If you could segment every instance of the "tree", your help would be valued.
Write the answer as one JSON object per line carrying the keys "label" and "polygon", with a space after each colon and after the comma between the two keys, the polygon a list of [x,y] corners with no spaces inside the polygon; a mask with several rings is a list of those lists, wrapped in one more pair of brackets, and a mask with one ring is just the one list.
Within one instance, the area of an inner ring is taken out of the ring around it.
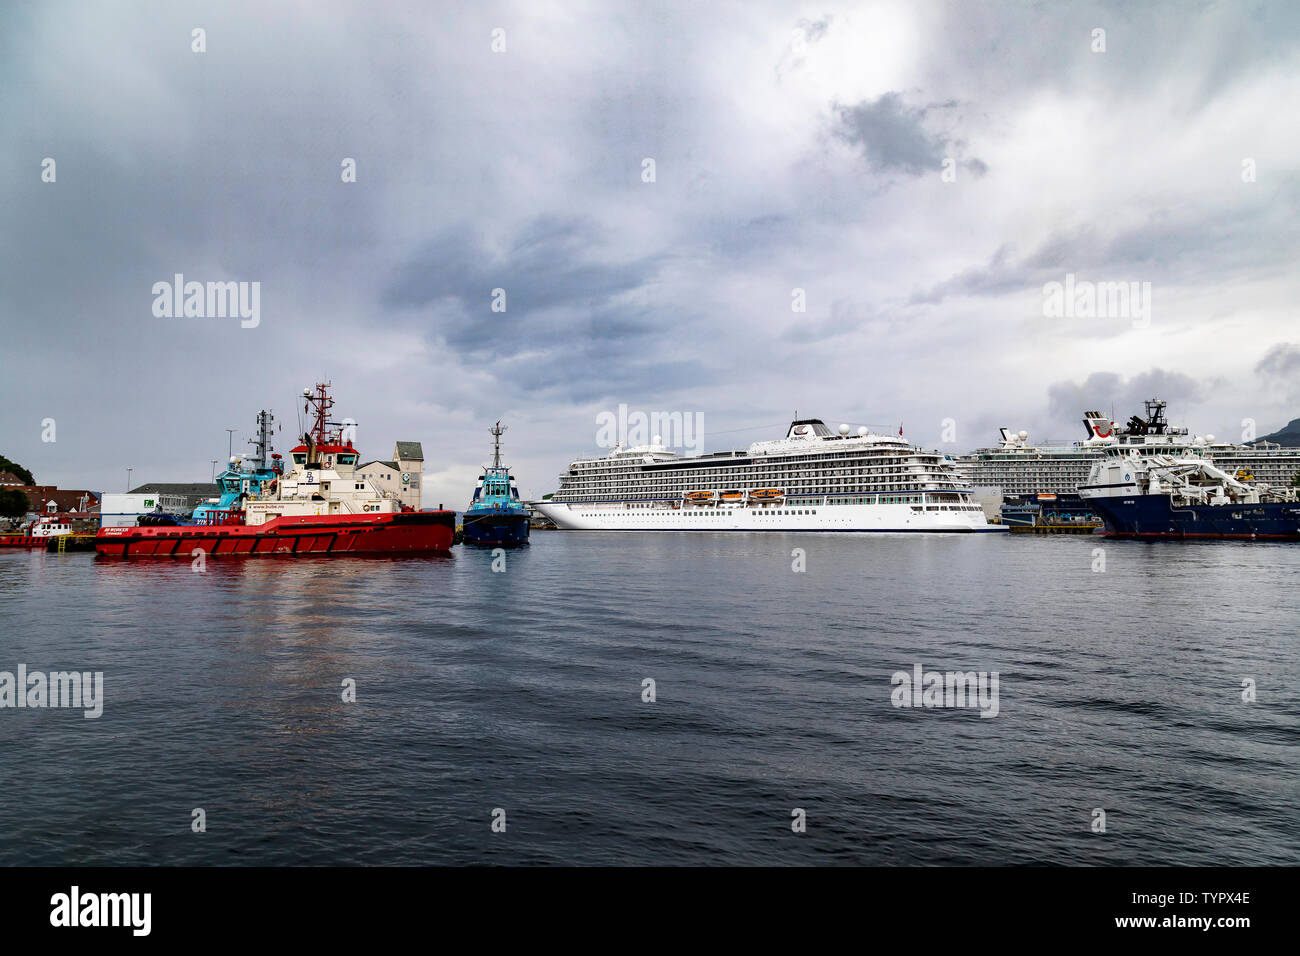
{"label": "tree", "polygon": [[30,509],[30,504],[27,494],[23,491],[11,489],[2,489],[0,493],[0,517],[9,518],[21,518],[27,514]]}
{"label": "tree", "polygon": [[10,472],[20,479],[25,485],[35,485],[36,483],[31,472],[22,466],[0,455],[0,471],[6,471]]}

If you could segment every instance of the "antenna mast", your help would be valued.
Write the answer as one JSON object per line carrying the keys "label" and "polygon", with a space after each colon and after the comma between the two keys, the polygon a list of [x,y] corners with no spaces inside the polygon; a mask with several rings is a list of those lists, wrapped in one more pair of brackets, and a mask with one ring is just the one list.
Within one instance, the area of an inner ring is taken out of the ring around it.
{"label": "antenna mast", "polygon": [[258,430],[258,438],[247,440],[256,448],[256,467],[265,470],[268,466],[268,455],[271,448],[271,426],[274,418],[270,410],[264,410],[259,411],[257,418]]}
{"label": "antenna mast", "polygon": [[499,419],[494,426],[489,431],[494,437],[494,451],[493,468],[501,468],[500,455],[500,438],[506,429],[506,427],[501,426]]}
{"label": "antenna mast", "polygon": [[328,425],[337,423],[328,422],[328,414],[334,403],[333,398],[329,394],[328,389],[332,383],[316,383],[314,395],[311,389],[304,389],[303,393],[305,400],[304,413],[310,415],[314,414],[314,422],[311,433],[314,441],[317,446],[330,443],[330,436],[328,432]]}

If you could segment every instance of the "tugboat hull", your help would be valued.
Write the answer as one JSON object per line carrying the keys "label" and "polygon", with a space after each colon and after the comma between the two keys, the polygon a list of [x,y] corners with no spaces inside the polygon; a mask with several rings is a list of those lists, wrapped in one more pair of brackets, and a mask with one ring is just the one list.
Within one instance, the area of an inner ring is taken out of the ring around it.
{"label": "tugboat hull", "polygon": [[1209,505],[1174,505],[1168,494],[1092,498],[1088,503],[1103,519],[1106,527],[1099,533],[1112,537],[1300,540],[1300,504],[1293,502],[1274,502]]}
{"label": "tugboat hull", "polygon": [[501,546],[513,546],[527,543],[529,538],[529,520],[526,514],[517,513],[475,512],[465,512],[463,523],[464,543],[471,544]]}
{"label": "tugboat hull", "polygon": [[191,558],[196,548],[211,557],[278,556],[302,556],[435,553],[451,551],[456,515],[451,511],[425,511],[341,516],[335,515],[280,517],[254,527],[240,524],[101,528],[95,539],[96,552],[106,556]]}

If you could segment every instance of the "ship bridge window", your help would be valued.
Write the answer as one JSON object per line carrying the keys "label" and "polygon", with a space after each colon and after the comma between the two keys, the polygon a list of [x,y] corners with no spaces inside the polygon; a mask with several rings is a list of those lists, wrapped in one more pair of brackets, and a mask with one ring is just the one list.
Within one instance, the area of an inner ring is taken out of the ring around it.
{"label": "ship bridge window", "polygon": [[295,464],[304,464],[306,459],[305,453],[294,453],[293,458]]}

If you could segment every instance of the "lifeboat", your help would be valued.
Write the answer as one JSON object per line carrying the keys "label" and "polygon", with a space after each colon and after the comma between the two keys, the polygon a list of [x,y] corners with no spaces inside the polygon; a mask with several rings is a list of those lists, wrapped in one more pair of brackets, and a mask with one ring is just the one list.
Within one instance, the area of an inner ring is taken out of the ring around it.
{"label": "lifeboat", "polygon": [[720,500],[725,503],[738,503],[744,500],[745,494],[739,491],[727,491],[720,494]]}
{"label": "lifeboat", "polygon": [[750,497],[755,500],[762,501],[771,501],[784,497],[782,489],[758,489],[751,492]]}
{"label": "lifeboat", "polygon": [[696,491],[685,494],[685,500],[693,502],[704,502],[711,501],[714,497],[714,492],[708,491]]}

